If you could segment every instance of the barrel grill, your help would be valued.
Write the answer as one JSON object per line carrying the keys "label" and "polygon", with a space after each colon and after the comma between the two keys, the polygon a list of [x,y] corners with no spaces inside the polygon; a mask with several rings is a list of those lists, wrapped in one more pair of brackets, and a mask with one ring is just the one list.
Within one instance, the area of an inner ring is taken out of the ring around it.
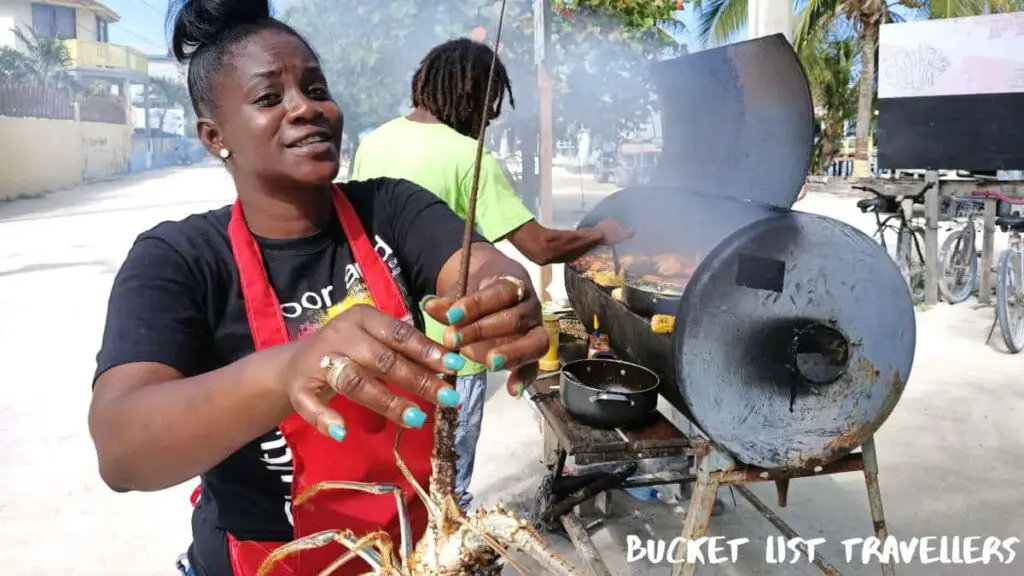
{"label": "barrel grill", "polygon": [[899,400],[912,367],[916,330],[912,298],[896,265],[876,242],[851,226],[831,218],[792,210],[807,171],[813,139],[813,113],[806,77],[788,41],[777,35],[660,63],[654,72],[663,108],[664,149],[649,184],[625,188],[603,199],[578,225],[587,228],[608,217],[636,231],[635,237],[617,247],[619,258],[668,255],[695,262],[676,310],[673,334],[655,334],[647,317],[637,314],[592,279],[587,267],[611,254],[592,254],[565,269],[565,283],[572,308],[589,325],[595,314],[618,356],[654,370],[662,379],[661,394],[716,444],[744,463],[769,469],[801,469],[826,464],[854,450],[882,425]]}

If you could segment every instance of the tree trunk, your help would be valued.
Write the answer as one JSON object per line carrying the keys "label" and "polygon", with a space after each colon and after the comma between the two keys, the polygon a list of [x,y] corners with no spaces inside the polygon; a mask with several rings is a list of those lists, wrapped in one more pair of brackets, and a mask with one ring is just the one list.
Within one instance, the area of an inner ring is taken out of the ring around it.
{"label": "tree trunk", "polygon": [[818,164],[816,168],[815,173],[819,175],[824,175],[831,164],[838,150],[838,140],[832,135],[829,130],[822,137],[821,148],[818,159]]}
{"label": "tree trunk", "polygon": [[861,39],[862,44],[861,65],[854,159],[853,176],[857,178],[865,178],[869,176],[869,143],[873,113],[873,98],[875,86],[877,43],[881,19],[874,19],[872,15],[861,15],[862,24]]}

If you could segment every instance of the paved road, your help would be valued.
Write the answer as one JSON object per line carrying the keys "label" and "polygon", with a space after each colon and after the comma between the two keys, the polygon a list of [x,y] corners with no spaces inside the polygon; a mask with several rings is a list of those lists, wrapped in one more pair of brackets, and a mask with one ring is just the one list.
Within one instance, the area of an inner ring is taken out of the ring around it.
{"label": "paved road", "polygon": [[[86,424],[91,378],[111,280],[136,234],[159,222],[228,203],[233,195],[228,178],[217,166],[198,166],[135,177],[0,206],[0,346],[5,361],[0,365],[0,495],[0,541],[4,549],[2,574],[31,574],[156,576],[173,574],[172,560],[189,542],[187,498],[193,483],[155,494],[113,494],[100,482]],[[878,436],[882,488],[892,531],[905,538],[928,535],[984,535],[1024,537],[1024,495],[1018,480],[1024,473],[1024,428],[1019,425],[1024,399],[1019,373],[1024,360],[983,344],[993,313],[966,303],[957,307],[940,306],[919,314],[918,351],[914,371],[903,401]],[[511,400],[492,386],[473,490],[482,502],[530,500],[542,470],[536,420],[527,402]],[[800,532],[829,539],[823,551],[837,561],[843,557],[837,541],[871,533],[862,481],[854,474],[795,482],[784,517]],[[617,493],[614,519],[594,535],[614,573],[665,574],[665,566],[625,565],[625,535],[672,538],[679,530],[681,508],[636,502]],[[766,566],[761,546],[768,526],[743,502],[711,523],[711,533],[753,540],[736,564],[711,567],[701,574],[814,574],[804,566]],[[559,222],[572,223],[583,183],[587,209],[609,188],[564,173],[558,179]],[[899,574],[942,576],[949,574],[1020,575],[1021,560],[1010,566],[905,566]],[[797,206],[866,226],[871,221],[854,212],[849,197],[811,195]],[[840,566],[844,574],[877,574],[877,567]],[[754,490],[767,499],[772,486],[757,486]]]}

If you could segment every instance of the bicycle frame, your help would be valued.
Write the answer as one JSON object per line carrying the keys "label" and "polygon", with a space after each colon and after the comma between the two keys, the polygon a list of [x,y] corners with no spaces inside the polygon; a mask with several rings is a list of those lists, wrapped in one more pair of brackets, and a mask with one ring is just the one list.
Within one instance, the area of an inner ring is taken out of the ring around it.
{"label": "bicycle frame", "polygon": [[[911,223],[913,219],[912,215],[913,201],[904,199],[901,205],[901,212],[887,215],[883,218],[880,213],[875,212],[876,228],[874,236],[877,237],[882,248],[888,251],[888,247],[885,238],[885,231],[896,232],[898,242],[901,235],[905,230],[910,231],[916,253],[923,263],[924,257],[922,248],[916,234],[912,234],[912,228]],[[891,223],[893,219],[897,220],[896,224]]]}
{"label": "bicycle frame", "polygon": [[[1008,245],[1007,249],[1011,252],[1011,259],[1014,258],[1018,260],[1018,271],[1024,271],[1024,241],[1020,232],[1010,231],[1009,234]],[[1008,261],[1008,264],[1012,265],[1012,262]]]}

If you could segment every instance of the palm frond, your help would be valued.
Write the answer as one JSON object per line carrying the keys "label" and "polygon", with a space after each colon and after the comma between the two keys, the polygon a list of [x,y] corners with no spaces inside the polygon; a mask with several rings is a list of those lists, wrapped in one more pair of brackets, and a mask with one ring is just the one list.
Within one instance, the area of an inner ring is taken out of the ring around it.
{"label": "palm frond", "polygon": [[695,5],[699,15],[697,36],[700,43],[705,46],[720,45],[728,42],[732,37],[746,26],[748,21],[748,0],[705,0]]}

